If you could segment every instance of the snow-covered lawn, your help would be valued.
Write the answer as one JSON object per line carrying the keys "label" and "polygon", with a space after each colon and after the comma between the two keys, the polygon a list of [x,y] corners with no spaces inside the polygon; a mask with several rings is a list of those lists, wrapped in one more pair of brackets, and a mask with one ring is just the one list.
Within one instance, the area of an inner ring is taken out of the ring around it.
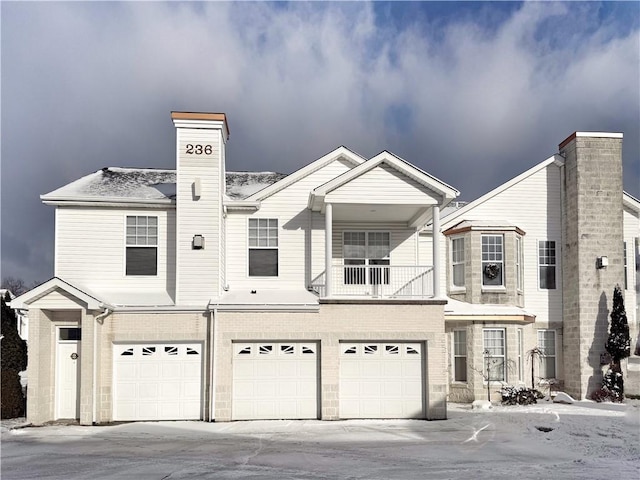
{"label": "snow-covered lawn", "polygon": [[623,405],[577,402],[571,405],[545,403],[524,407],[494,407],[490,410],[471,410],[469,405],[449,404],[449,420],[434,422],[403,420],[359,420],[328,422],[314,421],[263,421],[220,423],[188,422],[147,422],[95,427],[59,426],[7,429],[20,421],[2,422],[2,479],[177,479],[181,478],[330,479],[503,479],[640,479],[640,401]]}

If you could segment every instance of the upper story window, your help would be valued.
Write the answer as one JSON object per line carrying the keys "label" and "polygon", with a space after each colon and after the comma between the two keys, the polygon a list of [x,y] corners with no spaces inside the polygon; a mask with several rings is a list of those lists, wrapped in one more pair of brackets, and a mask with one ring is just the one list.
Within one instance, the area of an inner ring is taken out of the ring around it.
{"label": "upper story window", "polygon": [[455,238],[451,240],[452,279],[452,287],[465,287],[465,251],[464,238]]}
{"label": "upper story window", "polygon": [[555,241],[539,241],[538,244],[539,279],[539,284],[541,289],[556,289],[556,245]]}
{"label": "upper story window", "polygon": [[628,289],[628,269],[627,264],[628,266],[627,255],[627,242],[623,242],[623,252],[624,272],[624,286],[625,290]]}
{"label": "upper story window", "polygon": [[523,291],[523,258],[522,237],[518,236],[516,238],[516,260],[515,258],[516,264],[516,287],[518,291]]}
{"label": "upper story window", "polygon": [[152,276],[157,275],[157,256],[158,234],[158,219],[154,216],[126,216],[126,264],[125,273],[129,276]]}
{"label": "upper story window", "polygon": [[344,273],[344,283],[352,285],[363,284],[377,285],[384,284],[389,284],[389,268],[376,268],[375,266],[390,265],[390,232],[344,232],[343,239]]}
{"label": "upper story window", "polygon": [[504,286],[504,260],[503,235],[482,235],[482,286],[499,287]]}
{"label": "upper story window", "polygon": [[248,257],[249,269],[248,267],[249,276],[268,277],[278,276],[278,219],[260,219],[250,218],[248,221],[248,235],[249,253]]}

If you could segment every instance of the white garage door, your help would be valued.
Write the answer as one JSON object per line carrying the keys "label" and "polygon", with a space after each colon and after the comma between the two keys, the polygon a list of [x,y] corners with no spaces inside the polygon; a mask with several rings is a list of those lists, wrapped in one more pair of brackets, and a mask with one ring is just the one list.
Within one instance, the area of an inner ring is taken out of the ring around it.
{"label": "white garage door", "polygon": [[232,416],[233,420],[252,419],[314,419],[318,417],[317,383],[318,357],[316,343],[283,342],[284,343],[253,342],[249,343],[233,343],[233,395]]}
{"label": "white garage door", "polygon": [[424,418],[423,395],[424,388],[423,359],[423,346],[419,343],[352,343],[341,343],[340,358],[340,418]]}
{"label": "white garage door", "polygon": [[114,395],[113,416],[114,420],[185,420],[201,418],[202,353],[202,344],[167,343],[163,344],[146,343],[142,344],[114,344]]}

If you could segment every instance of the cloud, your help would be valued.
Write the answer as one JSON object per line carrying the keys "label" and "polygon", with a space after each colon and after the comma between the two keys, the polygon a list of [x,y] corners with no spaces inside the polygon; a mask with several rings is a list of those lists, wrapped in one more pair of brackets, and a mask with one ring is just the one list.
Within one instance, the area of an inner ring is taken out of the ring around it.
{"label": "cloud", "polygon": [[[52,273],[53,208],[40,205],[38,196],[103,166],[174,166],[174,132],[169,117],[170,110],[225,111],[230,119],[231,137],[227,152],[228,169],[293,171],[341,144],[369,157],[386,148],[461,190],[464,199],[472,199],[555,153],[558,143],[575,130],[624,131],[625,188],[636,196],[640,194],[639,23],[637,9],[617,4],[577,3],[470,4],[308,3],[144,3],[4,3],[2,7],[2,274],[41,278]],[[13,239],[20,239],[21,255]]]}

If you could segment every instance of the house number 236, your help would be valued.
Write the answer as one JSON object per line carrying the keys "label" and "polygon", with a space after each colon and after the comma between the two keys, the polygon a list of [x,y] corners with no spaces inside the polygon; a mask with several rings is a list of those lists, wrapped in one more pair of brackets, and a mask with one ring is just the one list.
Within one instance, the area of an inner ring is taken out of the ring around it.
{"label": "house number 236", "polygon": [[190,144],[186,144],[186,154],[193,155],[203,155],[201,154],[212,155],[212,145]]}

